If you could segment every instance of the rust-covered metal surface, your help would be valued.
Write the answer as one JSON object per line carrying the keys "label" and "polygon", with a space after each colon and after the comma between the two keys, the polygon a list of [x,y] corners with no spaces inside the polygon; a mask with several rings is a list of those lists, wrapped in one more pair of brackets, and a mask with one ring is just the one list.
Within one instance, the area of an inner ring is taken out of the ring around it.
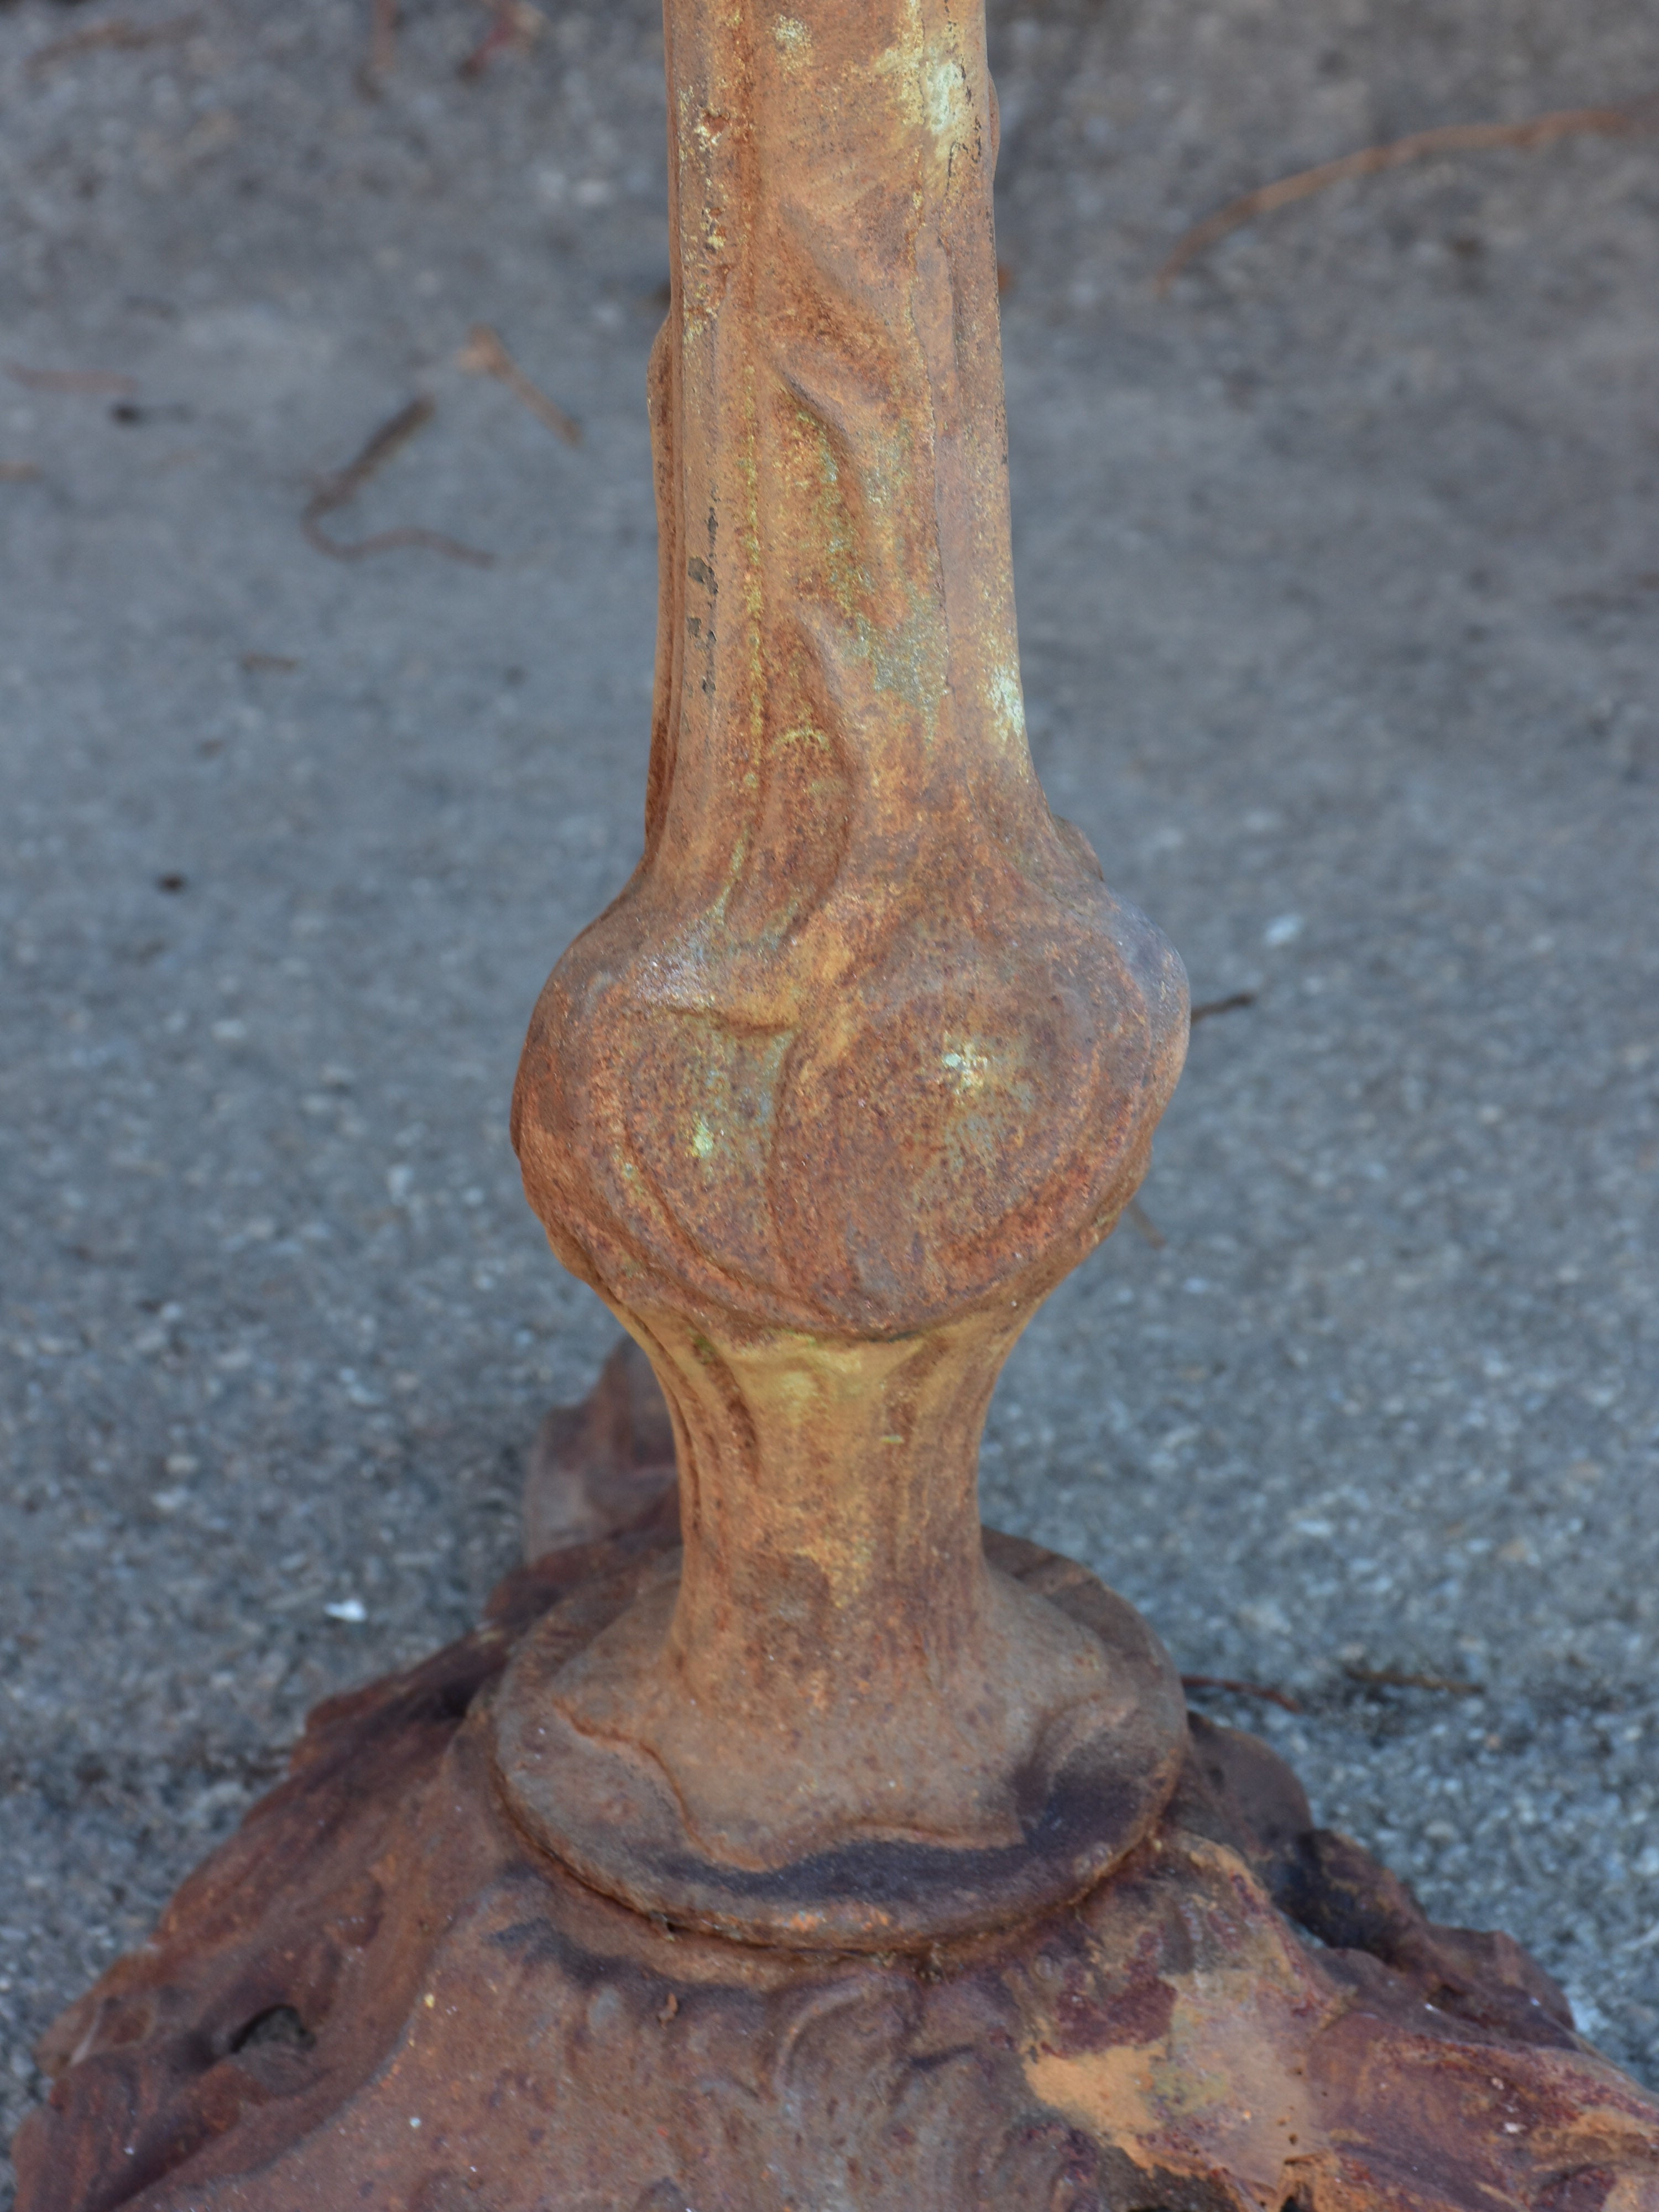
{"label": "rust-covered metal surface", "polygon": [[[1182,1712],[1168,1659],[1114,1600],[1089,1620],[984,1561],[975,1501],[977,1440],[1001,1360],[1044,1292],[1110,1229],[1137,1184],[1186,1046],[1186,979],[1168,943],[1106,889],[1085,841],[1049,813],[1026,747],[1014,620],[991,193],[996,125],[979,8],[947,0],[805,0],[790,7],[672,0],[666,9],[674,290],[651,377],[662,567],[657,692],[644,858],[629,885],[559,961],[531,1024],[513,1117],[527,1191],[561,1258],[605,1296],[648,1353],[672,1409],[685,1548],[580,1647],[552,1626],[502,1692],[520,1815],[569,1863],[625,1901],[763,1939],[880,1946],[1011,1917],[1073,1894],[1146,1832],[1180,1765]],[[813,1902],[855,1856],[869,1879]]]}
{"label": "rust-covered metal surface", "polygon": [[1025,747],[1012,600],[990,185],[996,123],[976,0],[667,0],[674,297],[651,375],[663,561],[656,719],[644,858],[628,889],[558,963],[530,1029],[513,1115],[527,1191],[557,1251],[620,1315],[663,1388],[664,1412],[635,1352],[540,1439],[526,1510],[534,1559],[496,1594],[487,1625],[414,1670],[319,1709],[282,1785],[180,1892],[150,1944],[110,1971],[47,2039],[52,2095],[18,2140],[21,2212],[1659,2212],[1659,2108],[1577,2039],[1561,1995],[1509,1939],[1438,1928],[1354,1844],[1315,1831],[1294,1778],[1259,1743],[1193,1722],[1152,1631],[1079,1567],[979,1526],[977,1439],[1000,1364],[1038,1299],[1113,1225],[1141,1176],[1188,1026],[1181,963],[1153,927],[1109,895],[1085,842],[1049,814]]}
{"label": "rust-covered metal surface", "polygon": [[1195,1719],[1178,1788],[1151,1837],[1073,1910],[913,1956],[804,1955],[676,1930],[599,1896],[535,1849],[507,1814],[493,1767],[493,1699],[508,1656],[556,1605],[673,1546],[673,1495],[639,1504],[653,1439],[623,1418],[629,1377],[617,1362],[589,1407],[581,1480],[593,1510],[634,1518],[611,1538],[540,1559],[502,1585],[486,1626],[416,1668],[318,1711],[286,1780],[181,1892],[149,1947],[116,1965],[52,2032],[44,2057],[57,2084],[18,2141],[21,2212],[1622,2212],[1659,2209],[1659,2107],[1575,2037],[1561,1993],[1510,1939],[1431,1925],[1395,1880],[1345,1838],[1315,1830],[1295,1778],[1262,1744]]}

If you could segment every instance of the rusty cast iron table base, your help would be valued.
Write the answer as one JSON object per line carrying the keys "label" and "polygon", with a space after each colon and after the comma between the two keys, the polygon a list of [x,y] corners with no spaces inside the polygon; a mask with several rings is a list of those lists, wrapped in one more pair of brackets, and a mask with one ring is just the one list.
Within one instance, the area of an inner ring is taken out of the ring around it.
{"label": "rusty cast iron table base", "polygon": [[[51,2033],[43,2057],[56,2087],[19,2137],[20,2212],[1652,2212],[1659,2204],[1659,2107],[1576,2037],[1561,1992],[1510,1938],[1431,1925],[1402,1886],[1349,1840],[1316,1830],[1294,1776],[1262,1743],[1196,1719],[1176,1793],[1147,1840],[1070,1909],[910,1954],[808,1954],[727,1941],[635,1913],[575,1880],[509,1817],[495,1763],[494,1706],[504,1667],[558,1605],[661,1561],[676,1542],[666,1431],[648,1374],[619,1356],[585,1407],[553,1428],[526,1505],[531,1541],[586,1534],[508,1577],[480,1629],[415,1668],[319,1709],[283,1783],[181,1890],[149,1946],[115,1966]],[[1015,1573],[1054,1576],[1053,1555],[988,1533],[991,1556]]]}

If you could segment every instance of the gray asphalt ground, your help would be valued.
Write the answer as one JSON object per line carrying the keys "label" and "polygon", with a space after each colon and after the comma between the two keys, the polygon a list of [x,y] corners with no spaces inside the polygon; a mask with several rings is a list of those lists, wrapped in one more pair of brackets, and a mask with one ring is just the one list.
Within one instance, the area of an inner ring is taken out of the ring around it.
{"label": "gray asphalt ground", "polygon": [[[1514,1930],[1564,1982],[1607,2051],[1659,2084],[1659,1400],[1655,1200],[1659,1127],[1659,136],[1435,161],[1334,191],[1237,234],[1158,300],[1147,280],[1183,226],[1246,186],[1401,131],[1659,90],[1659,15],[1644,0],[996,0],[993,38],[1006,123],[1000,201],[1018,578],[1030,726],[1048,793],[1184,951],[1198,1001],[1257,995],[1200,1025],[1144,1198],[1148,1234],[1126,1225],[1036,1322],[1000,1389],[984,1452],[988,1516],[1086,1558],[1149,1613],[1186,1669],[1281,1686],[1304,1708],[1210,1696],[1294,1758],[1322,1816],[1382,1854],[1442,1918]],[[585,1389],[614,1332],[550,1259],[520,1195],[505,1113],[523,1023],[552,958],[623,878],[638,848],[655,557],[641,381],[666,274],[659,33],[649,0],[559,8],[527,56],[457,78],[487,19],[463,0],[413,0],[382,95],[360,88],[367,8],[343,1],[17,0],[0,9],[0,1436],[1,2130],[39,2094],[31,2042],[239,1819],[315,1700],[456,1634],[514,1554],[521,1456],[545,1406]],[[343,539],[416,525],[494,554],[487,569],[422,548],[337,562],[301,534],[307,499],[396,408],[425,392],[434,417],[327,526]],[[456,356],[482,320],[586,431],[576,450]],[[62,371],[130,378],[130,390],[50,388]],[[117,22],[146,43],[53,44]]]}

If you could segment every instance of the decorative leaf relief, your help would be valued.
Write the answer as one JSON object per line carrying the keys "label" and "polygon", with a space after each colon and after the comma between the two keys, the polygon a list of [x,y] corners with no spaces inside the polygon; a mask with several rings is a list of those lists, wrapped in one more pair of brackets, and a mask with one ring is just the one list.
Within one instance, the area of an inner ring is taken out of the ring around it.
{"label": "decorative leaf relief", "polygon": [[684,155],[678,173],[678,308],[653,357],[652,387],[663,542],[659,688],[645,862],[623,896],[566,954],[542,1003],[523,1079],[526,1175],[617,1293],[712,1302],[768,1324],[890,1334],[1003,1295],[1038,1294],[1116,1214],[1179,1062],[1179,963],[1056,830],[1029,765],[1014,638],[984,130],[989,114],[981,57],[938,0],[880,0],[854,24],[823,0],[800,0],[798,37],[745,5],[735,22],[695,7],[670,59]]}

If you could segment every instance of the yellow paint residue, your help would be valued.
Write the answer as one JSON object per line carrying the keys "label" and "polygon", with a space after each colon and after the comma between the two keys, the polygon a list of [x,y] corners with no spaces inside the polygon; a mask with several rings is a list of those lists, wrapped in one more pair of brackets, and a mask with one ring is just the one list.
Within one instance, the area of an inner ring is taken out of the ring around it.
{"label": "yellow paint residue", "polygon": [[1024,743],[1026,729],[1022,684],[1018,667],[1005,667],[993,672],[988,688],[1000,738],[1012,748]]}
{"label": "yellow paint residue", "polygon": [[787,64],[797,66],[809,58],[811,46],[811,33],[806,25],[794,18],[785,16],[778,19],[774,27],[774,37]]}
{"label": "yellow paint residue", "polygon": [[947,144],[967,138],[971,128],[970,106],[965,71],[954,56],[930,53],[922,65],[922,93],[925,118],[936,139]]}
{"label": "yellow paint residue", "polygon": [[901,38],[873,63],[872,75],[893,80],[896,94],[908,120],[924,128],[933,138],[936,173],[948,177],[953,149],[975,143],[977,125],[967,70],[946,28],[945,36],[930,42],[918,0],[908,0]]}
{"label": "yellow paint residue", "polygon": [[939,1059],[950,1085],[960,1095],[982,1091],[992,1066],[991,1058],[978,1041],[970,1037],[946,1038]]}

